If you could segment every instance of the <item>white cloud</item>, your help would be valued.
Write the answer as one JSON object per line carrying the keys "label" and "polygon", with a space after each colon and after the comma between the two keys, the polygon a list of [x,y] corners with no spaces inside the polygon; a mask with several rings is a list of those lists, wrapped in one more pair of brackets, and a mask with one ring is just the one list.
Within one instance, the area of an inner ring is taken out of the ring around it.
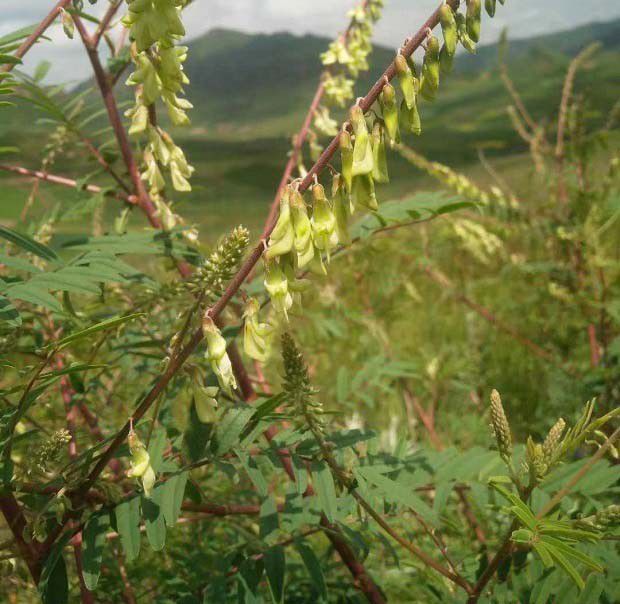
{"label": "white cloud", "polygon": [[[332,37],[346,26],[346,13],[359,0],[196,0],[186,9],[185,20],[189,38],[196,37],[214,27],[223,27],[251,32],[272,32],[286,30],[299,34],[312,33]],[[493,42],[503,27],[508,26],[511,37],[525,37],[565,29],[592,21],[603,21],[620,16],[620,1],[611,0],[506,0],[506,5],[499,6],[494,20],[486,19],[482,42]],[[49,78],[54,81],[79,81],[91,73],[85,53],[77,40],[67,40],[59,26],[53,26],[49,34],[53,42],[42,42],[26,56],[25,69],[31,72],[40,60],[47,59],[54,63]],[[416,30],[438,4],[438,0],[387,0],[383,18],[376,28],[375,41],[389,47],[397,48],[408,34]],[[3,0],[3,19],[0,25],[0,35],[39,21],[52,2],[44,0]],[[101,0],[93,7],[85,6],[94,14],[101,14],[107,7],[106,0]]]}

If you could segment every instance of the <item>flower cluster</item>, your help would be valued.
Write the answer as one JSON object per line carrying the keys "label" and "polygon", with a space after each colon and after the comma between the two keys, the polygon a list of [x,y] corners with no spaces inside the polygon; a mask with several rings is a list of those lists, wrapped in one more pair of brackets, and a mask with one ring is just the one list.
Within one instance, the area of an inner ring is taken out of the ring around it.
{"label": "flower cluster", "polygon": [[189,180],[194,170],[188,162],[181,148],[175,144],[171,136],[154,122],[156,101],[161,101],[165,107],[170,121],[177,126],[189,125],[187,110],[193,107],[188,100],[182,97],[183,86],[190,83],[182,67],[187,57],[187,47],[174,45],[185,33],[180,14],[185,1],[181,0],[127,0],[129,11],[123,22],[129,29],[133,43],[132,54],[135,69],[128,79],[126,84],[136,87],[135,104],[125,113],[131,120],[129,134],[147,136],[144,150],[142,179],[147,183],[150,196],[158,209],[164,228],[172,229],[180,221],[162,197],[166,182],[161,168],[168,173],[173,189],[180,192],[191,191]]}

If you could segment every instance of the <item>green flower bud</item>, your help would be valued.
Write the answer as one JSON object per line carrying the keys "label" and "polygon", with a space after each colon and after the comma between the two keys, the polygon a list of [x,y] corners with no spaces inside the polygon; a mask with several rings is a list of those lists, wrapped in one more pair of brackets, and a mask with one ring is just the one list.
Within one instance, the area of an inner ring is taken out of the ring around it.
{"label": "green flower bud", "polygon": [[210,424],[215,423],[217,419],[217,408],[218,404],[216,398],[215,398],[219,391],[218,386],[206,387],[200,384],[193,384],[192,387],[194,404],[197,417],[201,423]]}
{"label": "green flower bud", "polygon": [[311,220],[314,244],[318,250],[325,252],[329,262],[331,249],[337,244],[337,236],[335,231],[336,225],[336,219],[325,194],[324,187],[318,183],[312,187],[313,201],[313,211]]}
{"label": "green flower bud", "polygon": [[61,19],[61,23],[63,30],[65,34],[69,39],[73,39],[74,34],[75,26],[73,19],[70,13],[69,13],[64,9],[60,9]]}
{"label": "green flower bud", "polygon": [[267,261],[265,264],[265,277],[264,284],[266,289],[269,294],[273,306],[276,311],[284,315],[288,321],[288,311],[293,304],[293,300],[288,288],[288,281],[285,275],[276,261]]}
{"label": "green flower bud", "polygon": [[352,172],[353,166],[353,147],[350,134],[346,130],[342,130],[339,136],[339,145],[341,153],[341,164],[343,177],[347,190],[351,191],[352,181],[353,176]]}
{"label": "green flower bud", "polygon": [[398,111],[398,107],[396,103],[396,94],[394,88],[391,84],[387,83],[380,94],[379,101],[381,106],[383,119],[385,123],[386,129],[391,143],[399,143],[400,139]]}
{"label": "green flower bud", "polygon": [[476,45],[467,32],[466,19],[461,13],[457,12],[455,15],[455,19],[457,26],[458,38],[464,48],[470,53],[475,54],[476,52]]}
{"label": "green flower bud", "polygon": [[294,232],[294,246],[298,268],[304,268],[313,260],[315,253],[312,237],[312,226],[303,197],[296,189],[291,190],[291,213]]}
{"label": "green flower bud", "polygon": [[454,56],[455,55],[451,55],[447,50],[445,42],[441,49],[439,57],[440,65],[440,71],[441,75],[446,75],[452,72]]}
{"label": "green flower bud", "polygon": [[377,120],[373,126],[373,128],[371,140],[373,152],[373,168],[372,175],[374,180],[379,183],[385,183],[389,182],[389,178],[387,166],[387,161],[385,145],[385,140],[383,128]]}
{"label": "green flower bud", "polygon": [[150,463],[150,457],[144,445],[141,441],[133,429],[129,431],[128,442],[131,457],[130,460],[130,468],[127,473],[128,477],[132,477],[141,478],[145,496],[150,497],[156,478],[155,473]]}
{"label": "green flower bud", "polygon": [[127,86],[142,84],[142,92],[143,102],[147,105],[153,104],[160,96],[163,86],[160,78],[156,70],[147,53],[143,52],[138,55],[136,59],[136,69],[129,77],[126,81]]}
{"label": "green flower bud", "polygon": [[221,388],[230,395],[237,386],[236,381],[234,376],[231,363],[226,351],[227,345],[219,330],[211,318],[206,314],[202,321],[202,330],[207,342],[207,352],[206,357],[210,364],[213,371],[217,378]]}
{"label": "green flower bud", "polygon": [[542,445],[545,459],[547,463],[551,462],[560,444],[562,435],[566,425],[564,420],[560,418],[549,431]]}
{"label": "green flower bud", "polygon": [[249,357],[261,362],[265,361],[269,352],[269,344],[268,340],[273,330],[271,326],[265,323],[259,323],[259,316],[260,304],[255,298],[249,298],[246,304],[243,316],[244,318],[244,350]]}
{"label": "green flower bud", "polygon": [[423,78],[422,89],[425,85],[436,91],[439,86],[439,42],[437,38],[431,35],[428,39],[427,46],[424,58],[423,71],[422,69]]}
{"label": "green flower bud", "polygon": [[528,437],[526,444],[526,460],[530,473],[531,478],[534,483],[539,482],[546,474],[548,470],[548,466],[546,462],[542,445],[535,443],[531,437]]}
{"label": "green flower bud", "polygon": [[457,28],[454,14],[450,6],[444,4],[440,9],[440,14],[439,12],[441,26],[444,40],[444,44],[447,54],[451,57],[455,54],[458,39]]}
{"label": "green flower bud", "polygon": [[481,12],[481,0],[467,0],[466,19],[466,27],[468,36],[473,42],[478,43],[480,36]]}
{"label": "green flower bud", "polygon": [[329,113],[329,109],[325,107],[319,107],[315,112],[314,127],[326,136],[334,137],[338,132],[338,122],[332,118]]}
{"label": "green flower bud", "polygon": [[485,7],[486,11],[491,18],[494,17],[496,10],[496,0],[485,0]]}
{"label": "green flower bud", "polygon": [[499,453],[503,460],[507,463],[510,461],[512,454],[512,440],[510,428],[502,403],[500,395],[497,390],[493,390],[491,394],[491,412],[492,426],[495,436]]}
{"label": "green flower bud", "polygon": [[366,174],[364,175],[357,176],[353,179],[352,192],[352,199],[355,207],[364,207],[374,211],[378,209],[378,205],[375,193],[374,181],[371,174]]}
{"label": "green flower bud", "polygon": [[352,213],[351,202],[344,186],[342,175],[336,174],[333,179],[332,188],[332,197],[334,201],[334,212],[336,220],[336,231],[339,242],[344,245],[351,243],[351,237],[349,231],[349,220]]}
{"label": "green flower bud", "polygon": [[364,174],[368,174],[372,171],[373,165],[373,161],[372,148],[365,118],[363,113],[360,107],[357,105],[351,108],[350,117],[355,136],[353,151],[352,177]]}
{"label": "green flower bud", "polygon": [[405,57],[398,53],[394,61],[394,62],[401,90],[406,103],[409,108],[415,103],[416,87],[415,78],[411,69]]}
{"label": "green flower bud", "polygon": [[138,104],[138,105],[126,111],[125,116],[131,118],[131,124],[128,132],[130,136],[144,132],[147,128],[148,122],[148,110],[146,106],[142,104]]}
{"label": "green flower bud", "polygon": [[421,134],[421,123],[417,105],[415,103],[412,108],[409,109],[403,99],[401,103],[399,117],[400,123],[403,128],[417,135]]}
{"label": "green flower bud", "polygon": [[284,191],[280,200],[280,208],[278,218],[275,226],[270,235],[268,248],[265,254],[267,259],[271,259],[277,256],[283,255],[291,251],[294,241],[294,232],[291,220],[290,201],[290,189],[288,186]]}

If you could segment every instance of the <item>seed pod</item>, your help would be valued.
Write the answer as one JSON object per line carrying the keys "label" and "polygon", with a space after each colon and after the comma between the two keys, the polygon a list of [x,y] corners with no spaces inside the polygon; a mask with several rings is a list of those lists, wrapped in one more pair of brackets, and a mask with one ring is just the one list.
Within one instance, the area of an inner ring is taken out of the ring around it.
{"label": "seed pod", "polygon": [[545,459],[548,462],[552,461],[555,453],[559,445],[566,425],[564,420],[560,418],[549,431],[542,445]]}
{"label": "seed pod", "polygon": [[385,183],[389,182],[385,144],[384,131],[379,121],[377,121],[373,126],[373,128],[371,140],[373,152],[373,168],[372,175],[374,180],[379,183]]}
{"label": "seed pod", "polygon": [[355,136],[353,151],[352,177],[372,172],[373,160],[371,143],[365,118],[361,108],[356,105],[351,108],[350,117],[351,122]]}
{"label": "seed pod", "polygon": [[478,43],[480,36],[481,10],[481,0],[467,0],[466,19],[466,27],[468,36],[473,42]]}
{"label": "seed pod", "polygon": [[506,462],[510,461],[512,454],[512,441],[510,428],[501,400],[500,394],[494,389],[491,394],[491,412],[492,426],[495,436],[500,456]]}
{"label": "seed pod", "polygon": [[394,87],[391,84],[387,83],[380,94],[379,101],[381,106],[383,119],[385,124],[387,133],[391,143],[400,143],[400,135],[398,121],[398,107],[396,103],[396,95]]}
{"label": "seed pod", "polygon": [[405,57],[401,54],[397,54],[394,61],[395,66],[401,90],[408,107],[411,107],[415,101],[416,87],[414,75]]}
{"label": "seed pod", "polygon": [[374,211],[378,209],[378,205],[375,193],[374,182],[371,174],[357,176],[353,179],[352,194],[353,203],[355,207],[364,207]]}
{"label": "seed pod", "polygon": [[306,205],[302,196],[297,190],[291,190],[291,215],[295,237],[294,242],[294,248],[296,256],[298,268],[303,268],[311,262],[314,257],[314,248],[312,238],[312,226],[307,211]]}
{"label": "seed pod", "polygon": [[442,46],[439,57],[440,65],[440,71],[441,75],[446,75],[452,72],[454,56],[447,51],[445,43]]}
{"label": "seed pod", "polygon": [[428,39],[426,51],[424,57],[423,72],[422,70],[423,78],[422,89],[425,85],[436,91],[439,84],[439,42],[437,37],[431,35]]}
{"label": "seed pod", "polygon": [[324,187],[318,183],[312,187],[313,201],[313,211],[311,220],[314,244],[319,251],[326,253],[328,263],[329,262],[331,249],[337,244],[336,225],[336,219],[325,194]]}
{"label": "seed pod", "polygon": [[345,189],[342,176],[337,174],[333,177],[332,190],[332,197],[334,201],[334,212],[336,220],[336,232],[339,242],[344,245],[348,244],[352,241],[349,231],[349,220],[352,213],[350,199],[348,194]]}
{"label": "seed pod", "polygon": [[343,179],[348,191],[351,191],[352,181],[353,151],[353,147],[350,134],[345,130],[340,132],[339,141],[339,145],[341,153],[341,163]]}
{"label": "seed pod", "polygon": [[265,264],[265,277],[264,284],[266,289],[269,294],[274,309],[284,315],[285,319],[288,320],[288,315],[287,311],[291,308],[293,301],[292,297],[288,289],[288,281],[282,270],[276,261],[267,261]]}
{"label": "seed pod", "polygon": [[456,50],[457,40],[458,39],[456,22],[452,8],[445,3],[440,9],[439,15],[446,51],[450,56],[453,56]]}
{"label": "seed pod", "polygon": [[287,187],[283,193],[280,202],[280,206],[278,218],[275,226],[270,235],[268,248],[265,254],[267,259],[271,259],[277,256],[283,255],[291,251],[294,241],[294,233],[291,221],[290,203],[290,189]]}
{"label": "seed pod", "polygon": [[400,118],[400,123],[403,128],[417,135],[421,134],[421,123],[417,105],[416,103],[411,109],[407,108],[405,101],[401,102],[399,118]]}
{"label": "seed pod", "polygon": [[487,13],[491,18],[494,17],[496,10],[496,0],[485,0],[485,9]]}
{"label": "seed pod", "polygon": [[476,46],[475,42],[471,39],[467,32],[466,19],[459,11],[455,15],[455,19],[457,26],[458,38],[462,45],[469,53],[474,54],[476,53]]}

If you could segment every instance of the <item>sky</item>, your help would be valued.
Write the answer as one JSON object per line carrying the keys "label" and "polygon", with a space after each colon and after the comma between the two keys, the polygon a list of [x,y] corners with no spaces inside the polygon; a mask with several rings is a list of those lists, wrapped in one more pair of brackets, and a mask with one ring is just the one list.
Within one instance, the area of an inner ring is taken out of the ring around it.
{"label": "sky", "polygon": [[[312,33],[333,37],[347,25],[347,10],[358,4],[360,0],[195,0],[185,11],[184,19],[189,39],[196,37],[215,27],[222,27],[250,32],[272,33],[278,31],[288,31],[298,34]],[[620,17],[620,0],[506,0],[505,6],[498,4],[495,19],[489,19],[484,14],[482,43],[490,43],[495,41],[503,27],[507,26],[511,38],[518,38],[567,29],[593,21],[603,21]],[[54,25],[47,32],[52,41],[39,44],[27,56],[23,67],[31,73],[38,62],[45,59],[54,63],[47,78],[52,82],[78,82],[89,76],[90,70],[86,56],[78,39],[68,40],[59,25]],[[438,0],[386,0],[383,17],[376,27],[375,42],[396,49],[408,35],[417,30],[438,4]],[[0,36],[40,21],[53,4],[55,0],[2,0],[2,20],[0,24]],[[107,0],[99,0],[93,8],[85,1],[85,8],[93,14],[101,14],[108,5]]]}

